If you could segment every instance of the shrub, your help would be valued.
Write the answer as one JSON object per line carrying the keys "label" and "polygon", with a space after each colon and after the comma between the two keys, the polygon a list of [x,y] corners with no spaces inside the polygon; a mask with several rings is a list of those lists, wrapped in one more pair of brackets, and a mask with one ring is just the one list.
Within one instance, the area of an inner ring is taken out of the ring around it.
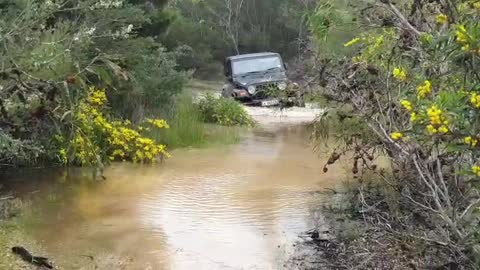
{"label": "shrub", "polygon": [[[0,3],[0,39],[3,45],[0,51],[0,62],[4,63],[0,71],[0,121],[1,137],[0,162],[5,165],[34,165],[44,161],[59,160],[63,163],[89,165],[108,160],[117,148],[108,143],[115,130],[121,132],[128,128],[139,133],[131,142],[135,153],[124,153],[127,160],[137,158],[139,162],[150,159],[147,151],[162,152],[161,146],[149,141],[135,141],[143,135],[139,128],[149,124],[143,120],[147,113],[165,107],[181,90],[187,74],[177,71],[176,61],[177,53],[166,51],[156,40],[172,17],[162,12],[166,0],[156,1],[147,8],[142,1],[125,0],[107,1],[88,0],[84,1],[39,1],[33,0],[19,1],[7,0]],[[111,89],[108,93],[110,108],[93,104],[91,100],[85,100],[89,94],[89,85]],[[141,127],[125,126],[125,122],[114,122],[114,113],[117,119],[131,119],[135,124],[144,122]],[[110,128],[110,134],[100,128]],[[141,146],[150,150],[139,150]],[[57,139],[52,143],[55,133]],[[102,119],[107,122],[99,123]]]}
{"label": "shrub", "polygon": [[202,114],[194,103],[191,94],[182,94],[175,99],[175,102],[167,118],[171,128],[159,130],[152,130],[149,134],[161,142],[165,144],[170,148],[193,146],[197,146],[206,143],[207,138],[206,137],[207,129],[202,120]]}
{"label": "shrub", "polygon": [[[430,5],[410,6],[383,1],[382,9],[371,9],[367,21],[381,23],[388,22],[388,26],[380,29],[372,27],[351,41],[346,41],[345,46],[356,48],[357,55],[346,63],[338,60],[338,65],[330,64],[326,73],[330,75],[326,96],[331,100],[352,106],[352,113],[370,129],[373,135],[351,134],[347,140],[349,149],[354,151],[353,173],[360,178],[365,171],[372,170],[382,176],[386,183],[401,199],[405,212],[426,212],[430,223],[435,225],[429,238],[420,237],[430,243],[441,243],[449,248],[453,257],[468,255],[478,266],[480,205],[480,146],[478,142],[480,138],[479,120],[480,112],[480,78],[478,74],[480,55],[480,27],[478,23],[480,8],[478,1],[451,1],[452,6],[440,2]],[[385,153],[392,162],[392,176],[388,177],[373,164],[376,153]],[[339,158],[340,152],[333,154],[328,164],[332,164]],[[386,18],[383,9],[388,9],[395,15]],[[364,202],[366,208],[375,207]]]}
{"label": "shrub", "polygon": [[207,94],[204,99],[201,100],[198,105],[203,117],[204,121],[212,123],[217,123],[221,125],[232,126],[236,125],[245,126],[253,126],[254,122],[253,120],[244,109],[241,104],[231,99],[221,98],[217,98],[210,94]]}
{"label": "shrub", "polygon": [[45,151],[41,145],[37,144],[32,141],[15,139],[8,135],[0,131],[0,166],[7,164],[16,164],[22,166],[34,164],[41,158],[45,156]]}
{"label": "shrub", "polygon": [[79,107],[72,118],[72,123],[73,129],[68,129],[63,136],[58,135],[55,137],[59,148],[58,155],[62,163],[68,164],[88,166],[101,164],[103,160],[118,160],[140,162],[154,162],[160,157],[167,155],[166,146],[158,143],[152,139],[143,135],[151,129],[157,129],[170,128],[164,119],[147,119],[138,126],[134,126],[129,120],[121,121],[112,121],[106,116],[107,108],[107,97],[104,89],[98,89],[91,87],[87,98],[79,104]]}

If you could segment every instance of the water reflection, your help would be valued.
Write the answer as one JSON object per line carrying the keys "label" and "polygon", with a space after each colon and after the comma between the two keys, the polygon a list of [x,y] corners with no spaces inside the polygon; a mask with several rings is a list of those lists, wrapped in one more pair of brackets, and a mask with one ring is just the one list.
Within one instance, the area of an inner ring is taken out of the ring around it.
{"label": "water reflection", "polygon": [[[85,181],[79,172],[70,172],[67,176],[57,173],[44,174],[43,179],[33,186],[43,194],[56,194],[36,199],[35,211],[29,219],[30,231],[35,238],[43,243],[57,263],[67,269],[79,269],[89,264],[92,259],[97,263],[102,254],[113,254],[118,260],[127,258],[126,269],[280,269],[298,234],[313,227],[315,222],[310,218],[311,209],[319,205],[321,197],[312,195],[311,191],[332,186],[344,177],[344,169],[333,170],[328,174],[323,174],[322,169],[325,160],[316,156],[308,142],[309,131],[303,126],[287,126],[281,127],[277,125],[256,130],[244,138],[239,145],[222,148],[175,151],[172,159],[159,166],[143,166],[127,164],[115,164],[106,173],[108,181],[98,182]],[[58,180],[53,182],[47,178]]]}

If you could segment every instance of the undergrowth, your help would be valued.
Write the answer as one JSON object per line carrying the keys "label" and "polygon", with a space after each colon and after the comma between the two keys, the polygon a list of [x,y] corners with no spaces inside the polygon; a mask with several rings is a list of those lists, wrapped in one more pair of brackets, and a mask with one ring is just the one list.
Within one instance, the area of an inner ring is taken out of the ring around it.
{"label": "undergrowth", "polygon": [[191,94],[185,93],[177,98],[173,107],[172,112],[167,118],[170,128],[161,130],[154,130],[150,132],[149,136],[166,145],[170,148],[193,147],[201,147],[214,144],[223,145],[238,143],[243,127],[225,126],[205,122],[205,115],[199,105],[195,104]]}
{"label": "undergrowth", "polygon": [[214,123],[227,126],[254,126],[254,121],[248,113],[244,109],[241,104],[232,99],[222,98],[217,98],[210,94],[208,94],[199,102],[198,107],[200,112],[205,122]]}

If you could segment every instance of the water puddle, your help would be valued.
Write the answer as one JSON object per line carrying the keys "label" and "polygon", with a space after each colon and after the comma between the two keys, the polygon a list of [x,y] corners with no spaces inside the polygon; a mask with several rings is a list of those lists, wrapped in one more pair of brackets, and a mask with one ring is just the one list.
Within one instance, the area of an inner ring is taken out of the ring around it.
{"label": "water puddle", "polygon": [[322,167],[327,157],[313,152],[308,140],[310,133],[302,124],[270,124],[264,121],[264,125],[247,134],[238,145],[221,148],[175,150],[171,159],[159,166],[144,166],[128,164],[115,164],[106,171],[107,181],[93,182],[86,180],[89,173],[81,170],[66,172],[40,172],[36,174],[37,180],[22,192],[40,191],[41,197],[36,199],[28,223],[30,234],[44,246],[50,257],[63,269],[94,269],[93,265],[102,269],[281,269],[292,250],[292,246],[300,233],[315,227],[318,219],[312,216],[321,203],[322,197],[315,193],[325,187],[331,187],[345,178],[346,170],[339,164],[327,174],[323,174]]}

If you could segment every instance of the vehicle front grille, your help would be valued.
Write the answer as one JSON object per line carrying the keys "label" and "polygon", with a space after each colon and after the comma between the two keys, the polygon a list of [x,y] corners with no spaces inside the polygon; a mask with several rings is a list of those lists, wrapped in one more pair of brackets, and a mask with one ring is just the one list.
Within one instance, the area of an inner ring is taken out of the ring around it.
{"label": "vehicle front grille", "polygon": [[277,88],[277,84],[275,83],[267,83],[269,84],[264,84],[256,85],[257,89],[263,91],[268,91],[268,90],[273,88]]}
{"label": "vehicle front grille", "polygon": [[271,93],[272,90],[277,88],[277,84],[275,83],[266,83],[268,84],[263,84],[255,85],[256,87],[256,92],[255,97],[258,98],[265,98],[272,94]]}

